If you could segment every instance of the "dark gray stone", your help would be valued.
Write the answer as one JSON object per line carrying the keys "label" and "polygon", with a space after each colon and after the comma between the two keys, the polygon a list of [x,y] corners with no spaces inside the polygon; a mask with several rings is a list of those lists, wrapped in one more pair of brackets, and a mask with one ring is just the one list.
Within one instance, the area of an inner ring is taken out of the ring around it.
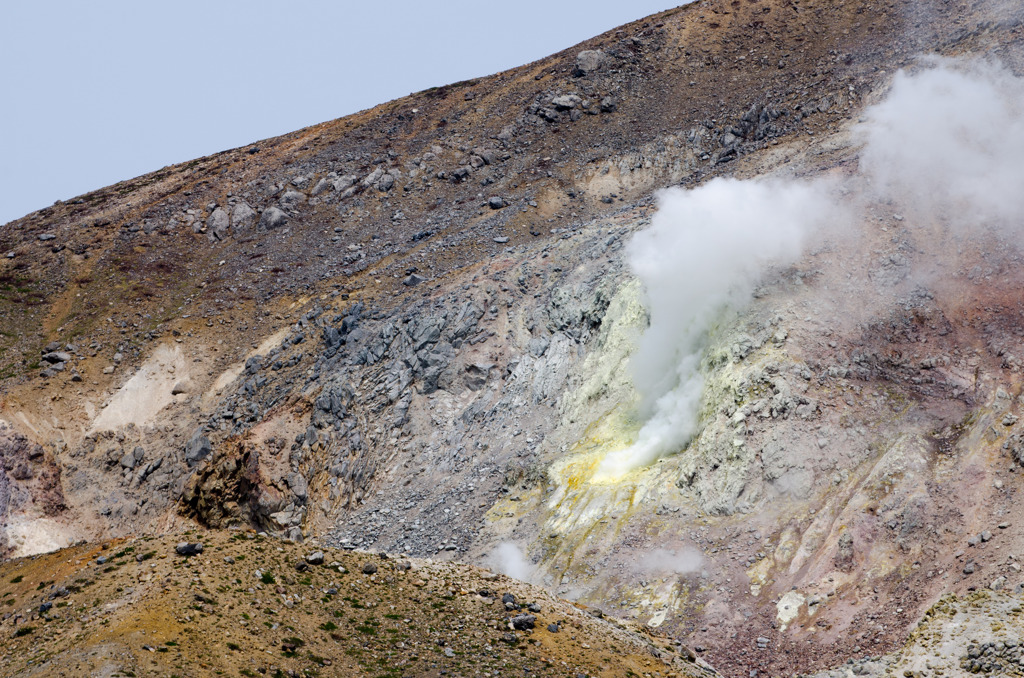
{"label": "dark gray stone", "polygon": [[402,281],[403,285],[411,287],[416,286],[420,284],[426,279],[414,273],[408,276]]}
{"label": "dark gray stone", "polygon": [[210,215],[207,220],[207,228],[212,239],[217,240],[225,240],[229,231],[229,218],[227,212],[222,208],[218,207]]}
{"label": "dark gray stone", "polygon": [[48,352],[42,356],[42,360],[49,363],[61,363],[70,361],[72,357],[68,352],[55,351],[53,352]]}
{"label": "dark gray stone", "polygon": [[321,178],[314,187],[311,191],[311,196],[317,196],[327,190],[331,186],[331,182],[326,178]]}
{"label": "dark gray stone", "polygon": [[200,554],[203,552],[203,543],[197,543],[182,542],[176,545],[175,551],[179,555],[188,557]]}
{"label": "dark gray stone", "polygon": [[193,466],[208,456],[212,451],[212,445],[209,439],[202,435],[197,433],[185,446],[185,461],[189,466]]}
{"label": "dark gray stone", "polygon": [[231,215],[231,225],[236,231],[250,229],[255,218],[256,213],[246,202],[240,202],[234,206]]}
{"label": "dark gray stone", "polygon": [[288,190],[284,194],[279,201],[281,207],[286,210],[293,210],[300,204],[306,200],[305,195],[298,191]]}
{"label": "dark gray stone", "polygon": [[245,373],[251,375],[258,373],[262,366],[262,356],[257,355],[248,359],[245,364]]}
{"label": "dark gray stone", "polygon": [[292,472],[288,475],[286,480],[290,490],[293,492],[296,497],[304,503],[308,496],[308,485],[306,479],[301,474]]}
{"label": "dark gray stone", "polygon": [[150,463],[143,471],[139,473],[136,483],[136,485],[140,485],[151,475],[160,468],[163,462],[163,458],[158,458]]}
{"label": "dark gray stone", "polygon": [[280,209],[276,207],[271,207],[263,211],[260,218],[259,227],[264,230],[270,230],[282,227],[287,224],[287,215]]}
{"label": "dark gray stone", "polygon": [[578,95],[563,95],[556,97],[551,101],[558,111],[565,111],[574,109],[580,106],[582,100]]}
{"label": "dark gray stone", "polygon": [[536,618],[533,614],[521,614],[512,618],[511,622],[515,630],[523,631],[535,628]]}
{"label": "dark gray stone", "polygon": [[466,387],[473,391],[477,391],[483,388],[486,383],[490,371],[494,366],[488,363],[475,363],[467,366],[465,371],[464,380]]}
{"label": "dark gray stone", "polygon": [[537,115],[546,121],[554,123],[560,121],[561,117],[557,110],[552,108],[544,107],[537,111]]}
{"label": "dark gray stone", "polygon": [[124,454],[120,460],[120,465],[122,468],[133,469],[140,464],[144,456],[144,449],[137,445],[133,450]]}

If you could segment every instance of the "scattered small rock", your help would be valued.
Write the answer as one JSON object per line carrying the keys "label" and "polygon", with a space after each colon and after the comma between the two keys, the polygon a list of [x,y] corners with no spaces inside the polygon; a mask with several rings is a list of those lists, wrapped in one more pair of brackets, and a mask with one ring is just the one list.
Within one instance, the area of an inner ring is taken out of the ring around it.
{"label": "scattered small rock", "polygon": [[418,285],[425,281],[426,279],[414,273],[409,275],[402,281],[403,285],[410,287]]}

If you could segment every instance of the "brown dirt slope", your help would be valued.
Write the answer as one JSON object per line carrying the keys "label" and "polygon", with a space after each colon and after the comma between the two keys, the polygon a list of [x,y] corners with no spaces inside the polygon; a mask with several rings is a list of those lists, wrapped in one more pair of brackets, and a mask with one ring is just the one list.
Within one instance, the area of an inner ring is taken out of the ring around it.
{"label": "brown dirt slope", "polygon": [[[471,566],[391,559],[383,555],[327,550],[322,564],[306,564],[311,549],[247,532],[195,532],[188,535],[77,546],[46,555],[6,562],[0,568],[1,637],[0,676],[103,676],[387,676],[491,675],[700,676],[713,673],[697,665],[686,650],[558,600],[542,590]],[[179,537],[203,542],[202,554],[183,558],[174,551]],[[512,619],[523,614],[534,617],[533,629],[513,629]],[[515,610],[509,611],[501,599],[506,593],[515,596]]]}
{"label": "brown dirt slope", "polygon": [[[194,518],[212,525],[248,524],[331,543],[445,558],[479,558],[500,539],[523,544],[551,588],[686,638],[728,676],[827,668],[854,656],[894,650],[940,596],[1018,579],[1019,530],[1021,366],[1011,350],[1021,333],[1019,261],[968,248],[959,260],[967,267],[910,304],[865,311],[858,324],[837,309],[814,324],[798,303],[818,304],[821,290],[848,284],[843,266],[872,275],[883,256],[929,261],[886,206],[863,251],[814,252],[747,316],[767,361],[773,351],[800,369],[789,379],[820,406],[805,419],[749,416],[746,466],[720,464],[736,457],[734,443],[663,461],[635,504],[627,489],[576,487],[593,510],[568,516],[581,525],[575,542],[549,527],[553,464],[585,437],[592,412],[558,421],[589,357],[597,354],[610,299],[626,284],[623,243],[650,218],[653,190],[728,175],[852,173],[858,156],[850,131],[866,102],[880,100],[894,71],[925,53],[991,55],[1024,73],[1024,7],[1012,2],[703,1],[638,21],[538,62],[479,80],[434,88],[351,116],[172,167],[69,200],[0,227],[0,503],[0,552],[123,535],[164,534]],[[73,574],[75,620],[98,633],[112,674],[127,649],[102,631],[135,607],[121,604],[138,591],[163,598],[179,644],[189,623],[216,622],[233,575],[212,547],[261,547],[282,573],[294,546],[210,539],[210,553],[199,560],[113,558],[122,569]],[[707,575],[637,578],[633,555],[665,542],[701,548]],[[773,485],[764,450],[776,467],[798,453],[812,493],[793,499]],[[85,595],[107,575],[156,564],[161,576],[136,584],[108,581],[109,599]],[[26,648],[65,648],[34,641],[63,626],[39,621],[8,655],[23,670]],[[94,568],[87,547],[31,562]],[[212,634],[201,634],[186,656],[215,668]],[[12,609],[32,608],[47,586],[12,589]],[[789,593],[801,601],[789,626],[777,621]],[[790,334],[776,347],[768,319],[782,318]],[[721,500],[741,480],[746,510]],[[284,624],[263,639],[277,662]],[[767,363],[747,396],[776,380]],[[279,608],[306,584],[292,573]],[[205,599],[174,597],[189,584]],[[115,606],[93,619],[97,599]]]}

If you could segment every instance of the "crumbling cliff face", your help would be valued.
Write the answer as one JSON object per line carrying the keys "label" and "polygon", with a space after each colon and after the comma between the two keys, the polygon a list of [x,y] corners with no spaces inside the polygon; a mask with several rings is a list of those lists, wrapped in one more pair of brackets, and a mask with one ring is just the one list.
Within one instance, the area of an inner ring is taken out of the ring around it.
{"label": "crumbling cliff face", "polygon": [[67,545],[69,532],[52,519],[58,517],[65,507],[59,470],[53,450],[49,452],[5,424],[0,431],[0,552],[5,557],[14,557],[58,548]]}
{"label": "crumbling cliff face", "polygon": [[629,362],[649,321],[643,287],[628,269],[626,243],[651,222],[657,189],[721,176],[848,177],[855,174],[862,142],[855,128],[865,103],[882,99],[893,71],[922,51],[999,56],[1012,70],[1022,64],[1019,7],[945,4],[918,15],[908,6],[762,2],[700,2],[630,25],[546,60],[489,78],[420,93],[365,113],[171,168],[51,207],[0,229],[2,299],[4,400],[0,404],[0,546],[6,554],[50,549],[78,539],[166,531],[191,520],[214,527],[252,526],[277,536],[344,547],[486,563],[500,542],[515,542],[533,567],[532,578],[559,594],[681,637],[727,675],[828,668],[850,657],[889,652],[941,596],[983,586],[1011,589],[1019,584],[1017,496],[1021,467],[1020,254],[999,237],[956,238],[882,200],[865,200],[855,231],[822,239],[795,263],[770,270],[747,306],[721,310],[700,353],[700,427],[685,449],[616,478],[594,478],[603,457],[632,443],[643,423]]}

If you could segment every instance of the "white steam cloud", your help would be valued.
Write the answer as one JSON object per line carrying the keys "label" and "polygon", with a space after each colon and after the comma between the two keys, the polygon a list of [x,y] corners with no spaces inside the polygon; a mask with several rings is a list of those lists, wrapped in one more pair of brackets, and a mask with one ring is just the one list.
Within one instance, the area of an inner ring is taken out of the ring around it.
{"label": "white steam cloud", "polygon": [[642,396],[642,414],[646,419],[633,446],[607,455],[594,478],[598,480],[613,478],[683,448],[698,430],[698,408],[705,383],[699,369],[709,326],[728,307],[745,304],[767,267],[796,261],[809,234],[841,217],[826,181],[806,182],[775,180],[742,181],[718,178],[694,190],[668,189],[659,194],[659,208],[647,230],[636,235],[628,248],[629,264],[645,286],[650,323],[632,360],[634,382]]}
{"label": "white steam cloud", "polygon": [[662,574],[666,573],[683,574],[689,574],[700,572],[704,563],[704,559],[700,551],[692,547],[685,547],[677,550],[660,548],[643,554],[639,559],[639,567],[642,571]]}
{"label": "white steam cloud", "polygon": [[887,100],[866,110],[863,132],[865,143],[860,162],[861,172],[870,180],[875,197],[897,201],[907,210],[921,218],[940,218],[957,231],[975,230],[979,225],[1018,228],[1024,223],[1024,81],[999,64],[977,60],[954,60],[930,56],[921,63],[926,67],[917,73],[897,72]]}
{"label": "white steam cloud", "polygon": [[[684,448],[698,431],[698,411],[704,385],[699,366],[711,325],[726,307],[743,307],[766,270],[798,260],[808,239],[830,224],[858,218],[857,195],[841,202],[830,182],[775,179],[746,181],[717,179],[693,190],[669,189],[659,194],[659,208],[649,229],[634,236],[628,251],[629,263],[645,288],[650,323],[632,360],[634,382],[641,395],[644,424],[631,447],[610,453],[602,462],[593,479],[607,481]],[[863,141],[859,176],[842,189],[849,193],[865,182],[870,193],[859,198],[889,202],[922,219],[938,220],[961,232],[984,226],[1022,229],[1024,219],[1024,81],[995,63],[928,57],[916,73],[898,72],[886,101],[868,109],[859,132]]]}
{"label": "white steam cloud", "polygon": [[522,551],[516,544],[505,542],[498,545],[487,558],[488,566],[501,573],[518,580],[529,582],[533,574],[534,569],[532,564],[527,560]]}

